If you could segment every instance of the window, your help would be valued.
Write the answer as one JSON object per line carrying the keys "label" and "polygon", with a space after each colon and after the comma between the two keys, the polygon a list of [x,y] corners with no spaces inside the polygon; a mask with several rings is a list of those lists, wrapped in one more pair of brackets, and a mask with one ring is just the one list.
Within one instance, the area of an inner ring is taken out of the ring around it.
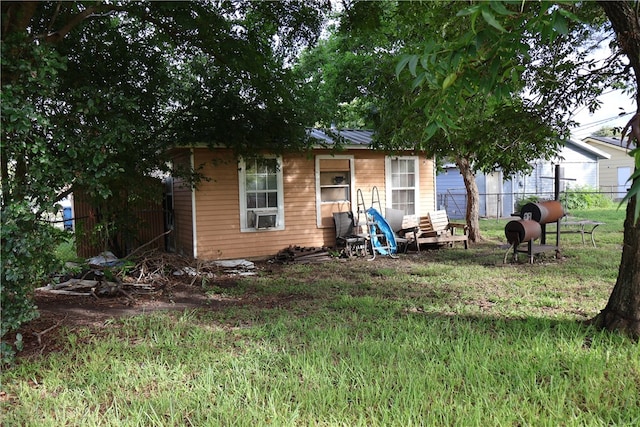
{"label": "window", "polygon": [[623,198],[626,194],[628,190],[632,183],[628,181],[631,176],[631,167],[617,167],[617,175],[618,185],[617,192],[618,190],[617,198],[619,199]]}
{"label": "window", "polygon": [[284,230],[284,211],[283,180],[281,163],[281,158],[272,156],[268,157],[244,159],[240,161],[239,170],[240,205],[241,231],[276,230]]}
{"label": "window", "polygon": [[419,200],[418,157],[386,157],[386,164],[387,200],[387,205],[394,209],[399,209],[404,211],[406,215],[414,215],[418,213],[419,209],[418,202]]}
{"label": "window", "polygon": [[354,160],[353,156],[345,155],[318,155],[316,158],[316,193],[317,227],[334,227],[333,218],[333,212],[352,211],[353,209],[352,205],[354,188]]}

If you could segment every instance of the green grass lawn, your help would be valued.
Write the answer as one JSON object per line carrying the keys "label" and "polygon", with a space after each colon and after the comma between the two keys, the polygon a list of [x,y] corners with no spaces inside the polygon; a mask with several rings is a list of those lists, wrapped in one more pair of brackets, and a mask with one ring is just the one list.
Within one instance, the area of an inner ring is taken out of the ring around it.
{"label": "green grass lawn", "polygon": [[225,308],[151,314],[110,321],[100,329],[63,329],[65,350],[22,362],[2,373],[2,425],[163,426],[247,425],[476,426],[520,425],[557,426],[640,425],[640,346],[619,334],[598,331],[582,324],[602,310],[614,285],[621,253],[623,210],[575,212],[571,215],[606,222],[597,232],[597,248],[582,244],[578,235],[561,235],[562,259],[546,254],[534,263],[503,263],[505,220],[481,220],[485,241],[466,250],[457,248],[403,255],[397,260],[384,258],[340,260],[314,265],[292,265],[267,269],[258,276],[241,278],[234,288],[217,287],[214,281],[205,286],[211,296],[239,302]]}

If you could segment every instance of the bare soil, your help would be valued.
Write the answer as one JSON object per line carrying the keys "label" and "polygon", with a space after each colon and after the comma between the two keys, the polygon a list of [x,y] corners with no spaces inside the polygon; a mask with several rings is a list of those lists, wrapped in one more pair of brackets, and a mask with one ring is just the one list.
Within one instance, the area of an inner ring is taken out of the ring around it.
{"label": "bare soil", "polygon": [[[134,316],[157,311],[181,311],[195,309],[213,311],[232,306],[253,306],[259,309],[295,304],[297,299],[305,297],[298,295],[279,295],[275,296],[253,295],[251,291],[243,293],[240,297],[233,298],[215,294],[207,294],[206,289],[199,285],[200,281],[187,274],[176,276],[169,272],[189,268],[203,274],[211,273],[216,277],[209,283],[219,288],[233,288],[237,285],[242,275],[208,264],[202,264],[173,255],[163,254],[144,258],[129,275],[135,279],[141,277],[139,272],[144,272],[148,280],[140,282],[150,283],[154,282],[151,272],[164,271],[155,287],[155,291],[147,293],[130,291],[112,296],[79,296],[56,294],[44,291],[35,291],[34,300],[40,314],[38,318],[23,325],[18,332],[22,334],[24,346],[18,354],[17,362],[63,350],[68,342],[65,335],[76,329],[88,329],[92,332],[82,336],[92,336],[97,335],[111,324],[111,320],[129,316]],[[254,262],[256,274],[279,275],[288,274],[286,265],[270,260]],[[380,257],[374,265],[364,261],[366,267],[372,268],[372,274],[377,274],[376,269],[392,266],[397,269],[399,264],[411,262],[411,259],[392,260]],[[11,342],[15,339],[13,335],[6,340]]]}
{"label": "bare soil", "polygon": [[[207,295],[204,289],[200,286],[192,284],[193,280],[189,277],[176,277],[167,282],[159,289],[153,292],[106,297],[82,296],[53,294],[45,291],[35,291],[34,301],[38,308],[39,317],[23,325],[19,331],[22,335],[24,346],[18,354],[18,361],[62,350],[66,341],[62,335],[83,327],[97,333],[114,319],[159,311],[182,311],[192,309],[215,310],[232,305],[257,305],[263,307],[270,307],[279,303],[278,301],[246,295],[241,298],[229,298],[216,295]],[[240,276],[234,274],[216,275],[215,286],[223,288],[235,287]],[[279,265],[256,265],[256,270],[267,270],[271,272],[275,269],[281,269]]]}

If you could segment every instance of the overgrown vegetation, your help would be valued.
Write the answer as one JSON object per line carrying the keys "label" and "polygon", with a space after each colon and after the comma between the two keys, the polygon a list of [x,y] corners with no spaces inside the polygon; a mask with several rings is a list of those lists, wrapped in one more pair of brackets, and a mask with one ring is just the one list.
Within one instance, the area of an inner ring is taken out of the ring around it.
{"label": "overgrown vegetation", "polygon": [[481,225],[487,241],[470,249],[454,248],[403,255],[400,259],[377,258],[374,262],[356,259],[313,265],[270,266],[258,276],[242,278],[234,287],[220,286],[213,279],[203,291],[229,302],[223,306],[167,314],[158,313],[108,321],[100,329],[64,327],[57,335],[44,338],[59,351],[24,361],[3,373],[2,382],[6,396],[1,402],[5,425],[267,425],[550,425],[634,425],[640,421],[640,346],[623,336],[599,331],[580,323],[598,313],[615,283],[622,239],[623,210],[575,211],[578,217],[602,220],[597,249],[581,243],[578,235],[562,235],[562,260],[546,254],[532,264],[502,264],[505,220],[483,220]]}
{"label": "overgrown vegetation", "polygon": [[614,204],[610,198],[603,194],[588,186],[579,186],[577,187],[568,189],[562,194],[561,201],[566,210],[598,208],[611,208]]}
{"label": "overgrown vegetation", "polygon": [[532,195],[534,196],[530,196],[517,200],[516,205],[516,212],[520,212],[525,205],[529,203],[536,203],[538,202],[542,199],[538,196]]}
{"label": "overgrown vegetation", "polygon": [[[167,151],[176,144],[209,143],[229,146],[237,153],[299,149],[305,146],[304,110],[298,101],[301,88],[286,65],[304,45],[314,42],[320,30],[323,14],[320,2],[201,2],[6,2],[1,2],[1,108],[0,181],[2,226],[2,330],[2,350],[10,347],[4,336],[37,314],[29,297],[32,289],[51,272],[52,250],[58,242],[40,219],[56,213],[56,203],[75,190],[85,189],[96,211],[97,234],[105,248],[122,255],[127,247],[119,237],[141,223],[131,220],[132,189],[144,190],[145,178],[169,169]],[[173,171],[197,179],[197,170]]]}
{"label": "overgrown vegetation", "polygon": [[23,203],[2,209],[0,233],[1,238],[0,253],[2,260],[0,264],[0,306],[2,310],[0,325],[0,363],[4,364],[14,356],[16,350],[20,350],[22,344],[21,335],[16,335],[16,339],[10,342],[5,339],[5,334],[18,329],[20,325],[33,319],[38,316],[37,310],[31,298],[33,291],[37,284],[46,279],[48,274],[60,265],[53,253],[53,249],[62,239],[62,232],[48,224],[40,221],[27,203]]}
{"label": "overgrown vegetation", "polygon": [[[614,207],[613,201],[606,195],[601,193],[589,186],[578,186],[573,188],[569,188],[560,194],[560,200],[566,212],[567,211],[601,208],[605,209]],[[536,203],[542,200],[539,196],[533,195],[517,200],[516,205],[516,211],[520,212],[523,207],[529,203]]]}

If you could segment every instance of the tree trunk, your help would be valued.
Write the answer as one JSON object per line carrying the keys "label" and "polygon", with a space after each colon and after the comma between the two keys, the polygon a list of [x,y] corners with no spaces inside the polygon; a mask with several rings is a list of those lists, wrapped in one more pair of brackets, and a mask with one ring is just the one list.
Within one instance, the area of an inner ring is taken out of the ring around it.
{"label": "tree trunk", "polygon": [[638,200],[634,197],[630,201],[627,207],[624,229],[624,241],[621,262],[616,283],[608,302],[606,306],[592,322],[596,325],[609,330],[619,330],[627,333],[636,339],[640,339],[640,219],[634,218],[634,207]]}
{"label": "tree trunk", "polygon": [[460,171],[464,181],[467,195],[466,214],[465,218],[469,229],[469,240],[472,242],[476,242],[481,239],[479,227],[479,191],[475,179],[475,175],[471,167],[470,161],[466,158],[456,158],[456,164]]}
{"label": "tree trunk", "polygon": [[[628,203],[624,225],[624,235],[621,262],[616,283],[608,302],[606,306],[592,322],[597,326],[611,330],[617,330],[627,333],[636,339],[640,339],[640,218],[635,218],[635,205],[639,202],[637,197],[633,197]],[[635,75],[636,85],[636,97],[637,105],[640,110],[640,96],[638,90],[640,86],[640,23],[634,9],[632,2],[624,1],[603,1],[599,3],[605,11],[615,31],[619,48],[627,55]],[[636,147],[639,142],[636,138]]]}
{"label": "tree trunk", "polygon": [[640,67],[640,24],[637,13],[635,2],[629,1],[599,1],[600,5],[609,19],[616,34],[617,44],[621,51],[626,55],[629,60],[629,64],[634,72],[636,84],[636,101],[638,106],[640,106]]}

